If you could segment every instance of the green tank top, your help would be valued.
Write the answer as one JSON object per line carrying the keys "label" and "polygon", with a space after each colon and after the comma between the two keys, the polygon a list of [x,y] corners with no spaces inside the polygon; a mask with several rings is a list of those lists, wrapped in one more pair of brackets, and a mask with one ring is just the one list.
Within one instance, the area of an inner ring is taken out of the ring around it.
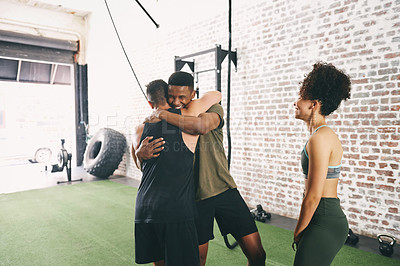
{"label": "green tank top", "polygon": [[196,185],[196,199],[197,201],[206,199],[217,195],[231,188],[236,188],[237,186],[229,172],[228,168],[228,164],[223,145],[223,132],[222,130],[224,123],[223,119],[224,115],[222,105],[216,104],[211,107],[207,112],[214,112],[218,114],[221,121],[218,127],[204,135],[200,136],[197,144],[195,156],[194,169],[194,174]]}

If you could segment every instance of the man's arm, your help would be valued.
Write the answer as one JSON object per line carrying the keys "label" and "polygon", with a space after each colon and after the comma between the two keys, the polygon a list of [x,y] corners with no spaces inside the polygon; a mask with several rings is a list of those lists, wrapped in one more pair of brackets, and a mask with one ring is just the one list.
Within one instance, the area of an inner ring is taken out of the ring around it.
{"label": "man's arm", "polygon": [[188,134],[197,135],[203,135],[214,129],[218,127],[221,121],[221,119],[217,113],[209,112],[211,113],[204,113],[212,106],[220,102],[222,97],[221,93],[217,91],[206,92],[200,99],[192,100],[182,111],[182,115],[175,114],[164,110],[158,110],[152,114],[152,115],[169,123],[178,127]]}
{"label": "man's arm", "polygon": [[222,94],[220,92],[216,91],[212,91],[205,93],[201,98],[193,100],[182,110],[182,115],[196,116],[207,111],[211,106],[220,102],[222,98]]}
{"label": "man's arm", "polygon": [[140,144],[140,139],[143,132],[144,126],[144,124],[142,124],[136,127],[135,127],[132,138],[131,154],[134,162],[138,169],[141,170],[141,161],[137,158],[136,154],[136,150],[137,150]]}
{"label": "man's arm", "polygon": [[158,115],[159,118],[169,123],[178,127],[185,132],[192,135],[203,135],[214,129],[218,127],[221,122],[221,120],[218,114],[213,112],[207,113],[201,113],[198,117],[194,116],[190,116],[180,115],[166,111],[161,111]]}
{"label": "man's arm", "polygon": [[131,154],[136,166],[141,171],[142,161],[157,157],[161,154],[159,154],[164,148],[162,145],[166,142],[161,138],[154,140],[150,143],[149,143],[153,138],[153,136],[147,136],[141,143],[140,140],[144,127],[144,123],[135,128],[132,140],[132,147]]}

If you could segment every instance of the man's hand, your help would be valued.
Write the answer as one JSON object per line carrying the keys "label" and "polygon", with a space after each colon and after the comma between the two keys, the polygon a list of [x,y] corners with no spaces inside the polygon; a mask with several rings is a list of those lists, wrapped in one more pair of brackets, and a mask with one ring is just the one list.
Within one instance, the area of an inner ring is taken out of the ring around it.
{"label": "man's hand", "polygon": [[162,146],[166,143],[165,142],[162,137],[154,140],[155,141],[149,142],[154,137],[152,136],[147,136],[141,143],[139,147],[136,151],[135,154],[136,156],[140,161],[147,160],[158,157],[159,156],[161,151],[165,148]]}
{"label": "man's hand", "polygon": [[144,123],[155,123],[161,121],[160,116],[160,114],[165,110],[157,109],[155,110],[154,110],[152,114],[150,116],[146,117]]}

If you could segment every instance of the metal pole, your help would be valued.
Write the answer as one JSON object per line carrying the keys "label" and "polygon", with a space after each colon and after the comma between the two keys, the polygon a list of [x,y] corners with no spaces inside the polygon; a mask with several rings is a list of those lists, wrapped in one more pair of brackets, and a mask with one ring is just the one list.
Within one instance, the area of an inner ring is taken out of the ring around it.
{"label": "metal pole", "polygon": [[221,46],[219,45],[217,45],[215,49],[216,53],[215,58],[215,62],[216,68],[215,72],[216,84],[216,90],[220,92],[221,92],[221,65],[222,61],[221,59],[222,55]]}
{"label": "metal pole", "polygon": [[231,24],[232,15],[231,4],[232,6],[231,0],[229,0],[229,21],[228,25],[229,29],[228,52],[228,70],[227,91],[227,122],[227,131],[228,151],[228,157],[227,155],[228,163],[228,169],[230,168],[231,158],[231,145],[230,124],[230,102],[231,94],[230,96],[231,76],[231,51],[232,41],[231,37],[232,33]]}

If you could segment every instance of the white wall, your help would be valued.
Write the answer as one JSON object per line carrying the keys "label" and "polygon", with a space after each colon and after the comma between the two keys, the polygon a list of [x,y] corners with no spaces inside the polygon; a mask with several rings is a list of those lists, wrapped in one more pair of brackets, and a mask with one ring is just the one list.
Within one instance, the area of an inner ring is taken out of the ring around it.
{"label": "white wall", "polygon": [[91,13],[84,11],[79,11],[35,1],[0,0],[0,29],[2,30],[52,38],[65,40],[80,41],[80,50],[83,52],[79,54],[78,61],[81,65],[86,63],[85,55],[88,32],[88,21]]}

